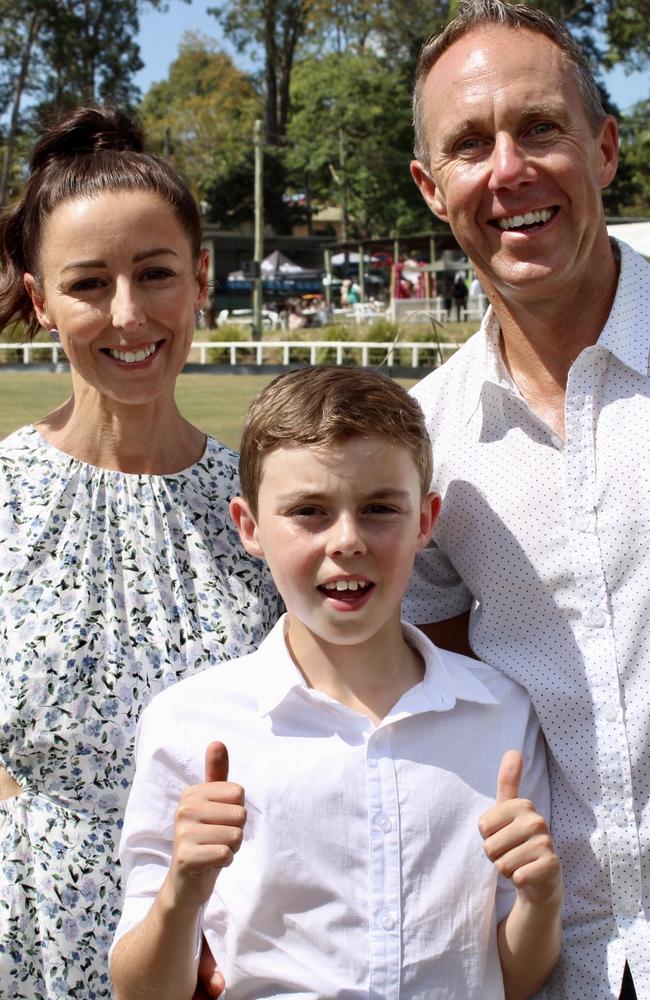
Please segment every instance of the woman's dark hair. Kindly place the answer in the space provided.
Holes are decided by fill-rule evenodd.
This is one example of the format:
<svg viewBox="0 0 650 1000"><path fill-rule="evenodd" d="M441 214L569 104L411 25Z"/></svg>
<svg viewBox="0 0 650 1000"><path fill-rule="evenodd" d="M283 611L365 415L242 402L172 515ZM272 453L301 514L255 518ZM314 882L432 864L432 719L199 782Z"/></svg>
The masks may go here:
<svg viewBox="0 0 650 1000"><path fill-rule="evenodd" d="M0 329L23 320L30 336L39 328L30 299L24 286L24 274L29 271L40 280L40 264L39 255L44 222L58 205L71 198L90 197L105 191L150 191L158 195L173 211L187 234L194 257L198 258L201 246L200 216L196 203L183 181L165 161L145 151L144 135L139 123L119 108L84 106L69 113L44 131L33 150L26 188L17 203L3 212L0 218Z"/></svg>

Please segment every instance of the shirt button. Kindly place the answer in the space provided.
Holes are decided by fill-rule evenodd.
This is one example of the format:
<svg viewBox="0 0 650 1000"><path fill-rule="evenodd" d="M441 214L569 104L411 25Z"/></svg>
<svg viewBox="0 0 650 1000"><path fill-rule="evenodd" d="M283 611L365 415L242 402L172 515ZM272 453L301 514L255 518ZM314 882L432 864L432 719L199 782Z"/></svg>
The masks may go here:
<svg viewBox="0 0 650 1000"><path fill-rule="evenodd" d="M571 522L573 529L579 532L588 532L591 528L591 518L585 514L574 516Z"/></svg>
<svg viewBox="0 0 650 1000"><path fill-rule="evenodd" d="M616 825L621 827L626 825L627 819L626 815L623 809L617 808L611 811L611 819Z"/></svg>
<svg viewBox="0 0 650 1000"><path fill-rule="evenodd" d="M604 716L607 722L613 723L618 720L619 716L619 710L617 706L610 705L605 709Z"/></svg>
<svg viewBox="0 0 650 1000"><path fill-rule="evenodd" d="M624 902L623 906L621 907L621 911L624 915L629 916L633 916L638 913L639 907L636 901L629 900Z"/></svg>
<svg viewBox="0 0 650 1000"><path fill-rule="evenodd" d="M380 823L380 828L385 834L391 831L393 825L391 819L387 816L384 815L380 817L379 825Z"/></svg>
<svg viewBox="0 0 650 1000"><path fill-rule="evenodd" d="M583 621L585 625L591 628L601 628L607 623L607 616L606 612L599 608L594 608L586 611L583 616Z"/></svg>
<svg viewBox="0 0 650 1000"><path fill-rule="evenodd" d="M393 918L390 913L386 912L382 916L380 922L382 928L386 931L392 931L395 927L395 922Z"/></svg>

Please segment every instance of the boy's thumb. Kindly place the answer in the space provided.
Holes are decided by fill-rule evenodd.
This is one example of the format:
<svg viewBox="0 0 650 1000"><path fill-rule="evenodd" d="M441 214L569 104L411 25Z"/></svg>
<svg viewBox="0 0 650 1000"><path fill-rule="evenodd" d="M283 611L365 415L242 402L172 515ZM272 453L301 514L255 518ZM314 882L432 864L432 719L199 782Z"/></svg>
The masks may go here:
<svg viewBox="0 0 650 1000"><path fill-rule="evenodd" d="M229 762L228 753L226 746L217 740L208 745L205 756L205 782L228 781Z"/></svg>
<svg viewBox="0 0 650 1000"><path fill-rule="evenodd" d="M523 756L519 751L509 750L504 753L500 764L497 781L496 802L501 803L519 797L519 791L523 769Z"/></svg>

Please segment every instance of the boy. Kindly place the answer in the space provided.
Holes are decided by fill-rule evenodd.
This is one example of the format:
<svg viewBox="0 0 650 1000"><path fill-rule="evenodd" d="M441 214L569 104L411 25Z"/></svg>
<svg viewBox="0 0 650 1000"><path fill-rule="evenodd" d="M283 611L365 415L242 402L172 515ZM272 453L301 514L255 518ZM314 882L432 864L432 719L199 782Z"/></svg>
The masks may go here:
<svg viewBox="0 0 650 1000"><path fill-rule="evenodd" d="M231 502L231 512L247 551L267 560L288 611L256 653L186 680L155 698L139 725L137 772L125 819L122 852L127 882L125 907L111 966L118 1000L147 996L180 1000L193 996L199 933L202 929L225 977L228 998L294 997L497 1000L529 996L539 986L559 955L562 876L545 821L519 793L519 784L545 808L549 799L540 731L523 690L486 665L437 650L418 630L400 623L400 604L416 554L427 542L441 502L429 489L432 456L419 406L395 382L374 372L325 367L285 373L264 390L248 410L241 450L242 495Z"/></svg>

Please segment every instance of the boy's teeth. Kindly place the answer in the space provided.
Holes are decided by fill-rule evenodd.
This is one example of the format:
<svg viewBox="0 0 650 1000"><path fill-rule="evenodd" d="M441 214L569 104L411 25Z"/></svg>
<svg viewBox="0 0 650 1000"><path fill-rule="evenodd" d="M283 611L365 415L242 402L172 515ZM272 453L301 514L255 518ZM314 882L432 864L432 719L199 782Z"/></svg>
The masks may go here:
<svg viewBox="0 0 650 1000"><path fill-rule="evenodd" d="M108 353L114 358L123 362L132 363L144 360L152 354L156 350L156 345L152 344L137 351L121 351L109 349Z"/></svg>
<svg viewBox="0 0 650 1000"><path fill-rule="evenodd" d="M550 220L552 214L552 210L538 210L540 211L529 212L524 215L518 215L498 220L499 227L503 230L507 230L513 228L518 228L524 225L529 225L543 223Z"/></svg>
<svg viewBox="0 0 650 1000"><path fill-rule="evenodd" d="M368 582L361 580L339 580L324 584L324 589L332 591L348 591L346 590L355 591L358 589L362 589L368 586Z"/></svg>

